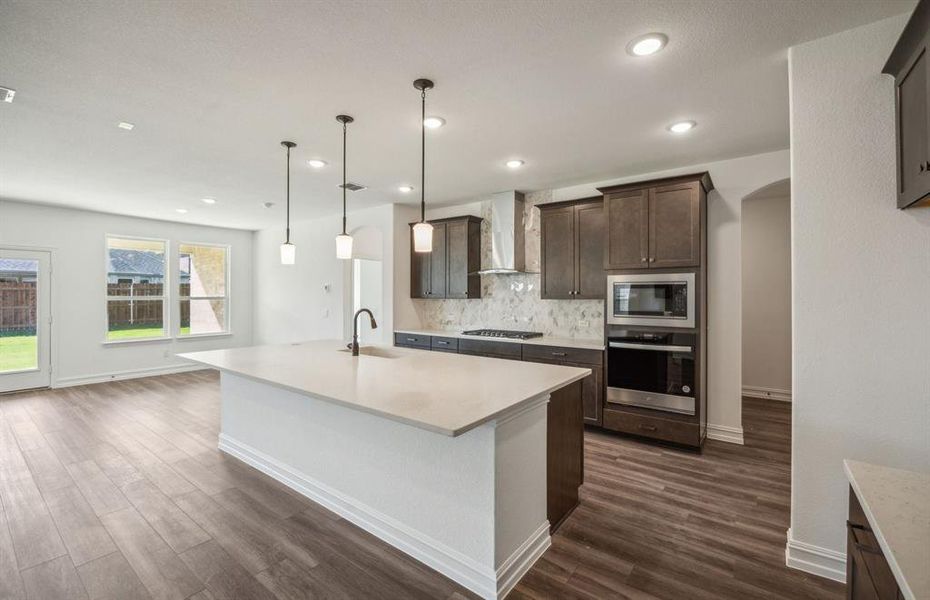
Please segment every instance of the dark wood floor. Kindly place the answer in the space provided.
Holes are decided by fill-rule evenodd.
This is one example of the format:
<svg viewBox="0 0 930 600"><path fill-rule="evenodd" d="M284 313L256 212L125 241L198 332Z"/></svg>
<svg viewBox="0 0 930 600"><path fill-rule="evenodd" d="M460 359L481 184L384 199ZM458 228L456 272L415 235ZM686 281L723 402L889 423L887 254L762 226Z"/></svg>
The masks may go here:
<svg viewBox="0 0 930 600"><path fill-rule="evenodd" d="M472 599L474 595L326 510L215 449L220 418L216 373L200 372L0 397L0 598L75 599L366 598ZM710 442L703 456L662 449L593 431L586 435L586 480L582 504L553 539L553 546L509 598L839 598L843 587L784 568L784 539L788 521L788 423L791 417L787 405L747 400L744 407L747 447Z"/></svg>

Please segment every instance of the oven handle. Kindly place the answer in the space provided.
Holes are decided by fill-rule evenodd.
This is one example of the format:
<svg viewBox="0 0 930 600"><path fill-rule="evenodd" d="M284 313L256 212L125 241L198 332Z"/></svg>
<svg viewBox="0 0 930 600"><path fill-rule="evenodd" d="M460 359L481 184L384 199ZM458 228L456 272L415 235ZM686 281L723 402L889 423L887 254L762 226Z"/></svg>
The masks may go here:
<svg viewBox="0 0 930 600"><path fill-rule="evenodd" d="M638 344L634 343L617 342L609 342L609 347L616 348L622 348L640 350L662 351L677 352L685 352L689 353L693 350L691 346L671 345Z"/></svg>

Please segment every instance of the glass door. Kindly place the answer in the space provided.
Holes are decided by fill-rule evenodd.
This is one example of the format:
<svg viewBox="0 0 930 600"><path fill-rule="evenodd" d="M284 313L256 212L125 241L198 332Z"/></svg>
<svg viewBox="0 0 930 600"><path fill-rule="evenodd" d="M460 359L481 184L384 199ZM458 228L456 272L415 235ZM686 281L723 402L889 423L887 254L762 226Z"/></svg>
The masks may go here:
<svg viewBox="0 0 930 600"><path fill-rule="evenodd" d="M46 387L50 386L50 327L51 323L50 286L50 256L49 252L16 250L0 248L0 392Z"/></svg>

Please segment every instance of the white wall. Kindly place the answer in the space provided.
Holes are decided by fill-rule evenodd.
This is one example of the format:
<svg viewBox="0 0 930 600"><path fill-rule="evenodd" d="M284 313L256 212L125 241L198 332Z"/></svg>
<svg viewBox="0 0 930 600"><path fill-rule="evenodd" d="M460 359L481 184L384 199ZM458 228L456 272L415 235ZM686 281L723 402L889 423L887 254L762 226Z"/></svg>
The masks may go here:
<svg viewBox="0 0 930 600"><path fill-rule="evenodd" d="M152 374L186 367L191 364L175 357L174 353L247 345L251 344L252 318L252 232L154 220L0 200L0 245L52 248L53 275L52 284L54 325L52 329L53 385L67 385L129 375ZM106 309L105 237L109 234L161 238L173 242L200 242L230 245L230 336L105 345ZM177 316L177 307L169 306L170 314ZM176 266L169 261L169 266L176 271Z"/></svg>
<svg viewBox="0 0 930 600"><path fill-rule="evenodd" d="M347 329L351 332L351 261L336 259L334 237L341 229L341 215L291 223L291 240L297 247L296 265L280 265L279 248L284 239L284 228L257 231L254 235L254 336L256 344L284 343L316 339L345 339ZM399 212L392 204L348 213L349 232L354 238L353 252L358 256L382 261L383 287L381 313L375 315L380 327L392 332L394 320L395 214ZM409 291L409 264L406 268ZM402 229L408 229L405 221Z"/></svg>
<svg viewBox="0 0 930 600"><path fill-rule="evenodd" d="M751 196L743 201L741 222L742 330L742 384L744 392L750 395L772 393L780 397L791 393L791 280L790 257L790 196L783 190L772 190Z"/></svg>
<svg viewBox="0 0 930 600"><path fill-rule="evenodd" d="M880 71L907 19L903 15L793 47L790 51L791 140L794 400L791 523L788 558L804 558L803 544L819 549L828 573L842 579L847 488L841 461L846 458L930 472L930 320L927 310L930 293L930 209L896 210L893 80Z"/></svg>

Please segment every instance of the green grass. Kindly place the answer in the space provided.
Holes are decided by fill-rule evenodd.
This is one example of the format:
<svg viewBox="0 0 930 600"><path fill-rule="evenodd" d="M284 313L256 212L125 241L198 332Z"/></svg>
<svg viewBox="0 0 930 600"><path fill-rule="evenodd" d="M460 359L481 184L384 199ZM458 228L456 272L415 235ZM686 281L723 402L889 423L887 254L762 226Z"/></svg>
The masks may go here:
<svg viewBox="0 0 930 600"><path fill-rule="evenodd" d="M34 335L30 336L0 336L0 372L36 368L37 364L37 337Z"/></svg>
<svg viewBox="0 0 930 600"><path fill-rule="evenodd" d="M160 328L156 327L154 328L132 328L112 330L108 332L107 338L109 341L118 340L149 338L163 337L166 333ZM180 327L180 335L186 335L190 333L190 327Z"/></svg>

